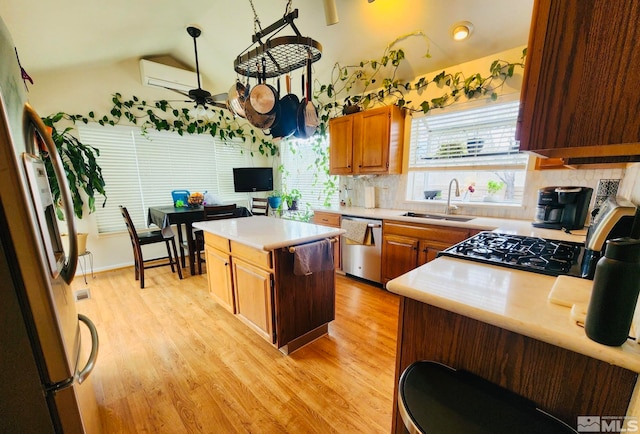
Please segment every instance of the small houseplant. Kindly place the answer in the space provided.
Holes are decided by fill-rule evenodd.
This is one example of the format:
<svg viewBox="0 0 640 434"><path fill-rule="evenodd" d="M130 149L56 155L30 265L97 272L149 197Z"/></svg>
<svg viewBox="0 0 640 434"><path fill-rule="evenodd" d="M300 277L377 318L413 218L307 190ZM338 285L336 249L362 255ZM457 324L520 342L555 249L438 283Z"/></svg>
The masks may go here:
<svg viewBox="0 0 640 434"><path fill-rule="evenodd" d="M297 189L293 189L289 192L287 192L283 195L283 199L287 204L287 208L290 210L298 210L298 202L301 197L301 192Z"/></svg>
<svg viewBox="0 0 640 434"><path fill-rule="evenodd" d="M274 210L278 210L281 208L282 202L282 195L280 191L276 190L273 190L268 197L268 199L269 207Z"/></svg>
<svg viewBox="0 0 640 434"><path fill-rule="evenodd" d="M487 196L483 200L490 202L494 202L499 200L497 194L504 188L506 184L502 181L489 180L487 184Z"/></svg>

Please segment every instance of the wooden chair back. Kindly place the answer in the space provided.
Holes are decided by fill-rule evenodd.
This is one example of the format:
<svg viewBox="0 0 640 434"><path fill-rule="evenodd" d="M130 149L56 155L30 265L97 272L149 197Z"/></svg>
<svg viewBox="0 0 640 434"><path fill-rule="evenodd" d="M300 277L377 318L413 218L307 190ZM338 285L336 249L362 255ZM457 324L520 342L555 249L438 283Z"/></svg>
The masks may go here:
<svg viewBox="0 0 640 434"><path fill-rule="evenodd" d="M142 263L142 252L138 234L128 211L126 207L120 206L121 213L125 221L125 224L130 237L134 255L134 260L138 263Z"/></svg>
<svg viewBox="0 0 640 434"><path fill-rule="evenodd" d="M204 206L204 212L205 220L216 220L221 219L230 218L234 217L237 209L236 203L231 205L213 206Z"/></svg>
<svg viewBox="0 0 640 434"><path fill-rule="evenodd" d="M251 213L254 215L268 215L269 209L269 204L267 198L251 198Z"/></svg>

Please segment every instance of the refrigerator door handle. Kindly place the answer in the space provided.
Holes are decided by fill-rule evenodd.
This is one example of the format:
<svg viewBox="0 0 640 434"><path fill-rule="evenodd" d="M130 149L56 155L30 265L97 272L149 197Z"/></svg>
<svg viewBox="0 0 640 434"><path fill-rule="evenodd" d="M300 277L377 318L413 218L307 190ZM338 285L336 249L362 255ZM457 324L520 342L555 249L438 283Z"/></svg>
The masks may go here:
<svg viewBox="0 0 640 434"><path fill-rule="evenodd" d="M77 377L77 382L80 384L87 378L94 368L98 353L99 345L98 335L97 330L93 322L89 318L82 314L78 314L79 321L85 324L89 330L91 335L91 351L88 359L86 364L84 368L78 372Z"/></svg>
<svg viewBox="0 0 640 434"><path fill-rule="evenodd" d="M23 135L27 138L31 137L30 130L32 125L38 131L44 142L58 182L69 234L69 257L60 274L69 285L72 282L75 275L78 259L77 231L75 227L73 203L64 167L56 146L47 130L43 122L37 113L29 103L25 103L23 123L25 131Z"/></svg>

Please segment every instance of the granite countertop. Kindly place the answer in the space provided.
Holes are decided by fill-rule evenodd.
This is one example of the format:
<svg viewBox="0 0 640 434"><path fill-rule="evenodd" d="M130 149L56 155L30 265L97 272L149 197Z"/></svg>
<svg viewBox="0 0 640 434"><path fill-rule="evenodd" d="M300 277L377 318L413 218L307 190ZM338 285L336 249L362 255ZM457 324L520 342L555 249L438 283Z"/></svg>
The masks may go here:
<svg viewBox="0 0 640 434"><path fill-rule="evenodd" d="M206 221L194 223L193 227L249 246L257 249L269 251L275 249L338 236L346 230L303 222L278 218L261 216Z"/></svg>
<svg viewBox="0 0 640 434"><path fill-rule="evenodd" d="M376 208L350 207L342 207L338 208L318 208L314 210L349 216L400 221L427 224L483 230L488 230L503 233L527 236L532 236L563 241L584 242L587 230L572 231L568 234L560 230L534 228L531 224L531 220L521 220L468 216L455 214L451 217L466 217L470 220L464 221L444 220L418 217L402 216L409 211L403 210ZM438 213L427 213L433 215Z"/></svg>
<svg viewBox="0 0 640 434"><path fill-rule="evenodd" d="M586 337L584 330L571 319L571 308L549 302L548 296L556 281L556 277L448 257L440 257L399 277L388 282L386 287L391 292L515 332L640 373L640 345L629 339L622 347L610 347L595 342ZM584 297L584 290L587 285L587 299L591 285L583 283L568 288L568 292L575 291L576 300Z"/></svg>

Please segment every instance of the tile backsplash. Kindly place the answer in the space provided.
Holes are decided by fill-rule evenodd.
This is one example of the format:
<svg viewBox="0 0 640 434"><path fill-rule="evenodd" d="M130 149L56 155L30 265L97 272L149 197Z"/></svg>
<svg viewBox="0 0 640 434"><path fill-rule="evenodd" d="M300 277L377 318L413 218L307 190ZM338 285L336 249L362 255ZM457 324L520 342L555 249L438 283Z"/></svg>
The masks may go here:
<svg viewBox="0 0 640 434"><path fill-rule="evenodd" d="M569 169L559 170L530 171L527 176L526 191L523 204L519 206L497 206L491 207L453 201L459 208L457 213L462 214L480 216L532 220L537 206L537 192L539 188L549 186L582 186L594 188L594 192L591 203L590 209L596 204L598 193L598 186L601 181L619 180L618 195L622 196L631 200L636 204L640 204L640 163L629 164L625 169L618 168L612 169L585 169L573 170ZM432 212L441 212L445 209L443 202L432 203L404 200L407 180L406 175L368 175L370 176L341 177L340 182L341 186L347 185L353 206L364 206L365 187L370 186L375 187L375 206L379 208L404 209L408 210ZM601 187L613 188L614 182L602 182Z"/></svg>

